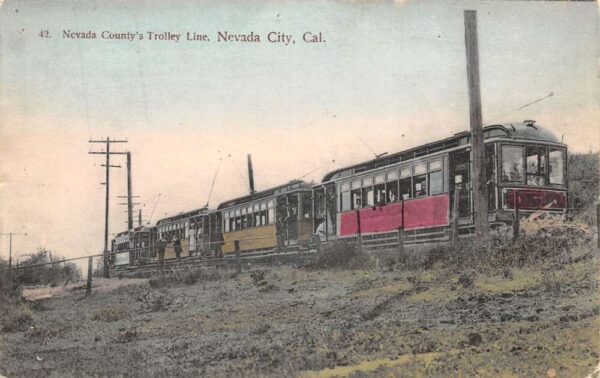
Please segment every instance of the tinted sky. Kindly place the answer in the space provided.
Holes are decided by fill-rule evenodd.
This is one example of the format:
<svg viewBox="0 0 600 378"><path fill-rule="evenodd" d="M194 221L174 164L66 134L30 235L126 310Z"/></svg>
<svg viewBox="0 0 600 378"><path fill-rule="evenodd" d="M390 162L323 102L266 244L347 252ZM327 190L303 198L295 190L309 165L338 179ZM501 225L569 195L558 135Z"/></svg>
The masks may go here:
<svg viewBox="0 0 600 378"><path fill-rule="evenodd" d="M597 3L417 1L385 2L284 2L250 1L226 4L217 1L179 2L176 7L164 2L123 2L89 1L73 4L66 2L5 1L1 9L0 36L0 232L25 230L31 235L17 242L17 251L45 246L61 254L73 256L102 249L103 226L103 174L100 157L88 155L88 138L126 137L134 162L134 190L148 219L160 193L151 221L182 211L204 205L220 155L222 159L210 205L246 193L245 154L253 154L258 190L302 176L325 164L304 179L318 181L326 171L373 157L357 135L376 152L393 152L468 129L468 107L463 20L463 9L478 10L483 117L486 123L535 119L561 136L573 151L598 150L598 130ZM128 41L102 40L101 32L192 32L208 34L211 42ZM113 170L111 232L121 231L127 216L115 196L125 194L125 171ZM261 35L261 44L216 42L218 32ZM286 46L265 41L268 32L292 34L296 43ZM63 30L97 33L96 40L62 38ZM325 43L305 44L301 36L307 31L324 35ZM500 116L551 92L555 96L504 117ZM0 240L0 256L6 256L7 240ZM39 37L40 30L48 30L52 39Z"/></svg>

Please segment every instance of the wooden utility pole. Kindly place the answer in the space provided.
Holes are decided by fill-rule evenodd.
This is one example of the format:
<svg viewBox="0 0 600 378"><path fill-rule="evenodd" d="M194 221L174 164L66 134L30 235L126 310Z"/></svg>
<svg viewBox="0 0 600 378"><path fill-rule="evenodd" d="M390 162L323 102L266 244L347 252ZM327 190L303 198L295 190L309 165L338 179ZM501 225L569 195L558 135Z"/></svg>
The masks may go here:
<svg viewBox="0 0 600 378"><path fill-rule="evenodd" d="M12 266L12 242L13 236L27 236L27 233L11 233L13 232L9 233L0 234L0 236L9 236L9 257L8 264L9 274L8 272L9 278L9 285L12 278L12 270L11 272Z"/></svg>
<svg viewBox="0 0 600 378"><path fill-rule="evenodd" d="M126 152L127 159L126 163L127 169L127 196L118 196L118 198L126 198L128 202L124 203L119 203L119 205L127 205L128 220L127 222L128 226L128 230L133 230L134 226L133 215L133 209L134 205L139 205L139 203L134 203L132 198L139 198L139 196L132 196L132 179L131 156L131 152Z"/></svg>
<svg viewBox="0 0 600 378"><path fill-rule="evenodd" d="M481 242L487 239L488 235L488 224L487 191L485 179L485 170L484 139L482 122L478 47L476 10L465 10L464 15L467 70L470 116L470 121L473 169L473 189L474 211L474 218L476 238L477 242Z"/></svg>
<svg viewBox="0 0 600 378"><path fill-rule="evenodd" d="M127 163L126 161L127 169L127 195L128 199L127 203L128 209L128 229L130 230L134 228L133 221L133 208L132 189L131 166L131 153L127 151L126 157L127 155Z"/></svg>
<svg viewBox="0 0 600 378"><path fill-rule="evenodd" d="M104 152L89 152L89 154L103 154L106 158L106 162L102 166L106 167L105 182L101 184L106 186L105 197L105 224L103 258L103 274L105 278L110 278L109 267L108 241L109 233L109 210L110 176L110 168L120 168L120 165L110 165L110 154L127 154L124 152L110 152L110 143L126 143L126 140L111 140L109 136L104 140L89 140L89 143L106 143L106 148Z"/></svg>

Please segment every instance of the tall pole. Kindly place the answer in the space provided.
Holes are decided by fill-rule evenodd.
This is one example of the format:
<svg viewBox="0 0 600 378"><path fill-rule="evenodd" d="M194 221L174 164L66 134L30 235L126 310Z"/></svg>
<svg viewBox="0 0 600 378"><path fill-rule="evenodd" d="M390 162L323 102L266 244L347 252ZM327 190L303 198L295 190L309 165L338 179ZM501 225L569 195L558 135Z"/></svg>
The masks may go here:
<svg viewBox="0 0 600 378"><path fill-rule="evenodd" d="M105 230L104 234L103 265L103 274L105 278L110 278L109 268L108 249L109 225L109 198L110 162L110 139L111 138L107 137L106 142L106 164L105 193Z"/></svg>
<svg viewBox="0 0 600 378"><path fill-rule="evenodd" d="M127 203L128 207L128 229L130 230L134 228L133 221L133 209L132 188L131 165L131 153L127 151L127 195L128 199Z"/></svg>
<svg viewBox="0 0 600 378"><path fill-rule="evenodd" d="M8 265L9 271L12 267L12 233L9 233L9 261Z"/></svg>
<svg viewBox="0 0 600 378"><path fill-rule="evenodd" d="M106 167L105 178L105 182L101 184L106 185L105 196L105 230L104 234L103 265L103 274L105 278L110 278L109 265L109 240L108 242L109 234L109 208L110 180L110 168L120 168L120 165L110 165L110 154L127 154L124 152L110 152L110 143L126 143L126 140L111 140L109 136L104 140L89 140L89 143L102 143L106 145L106 150L102 152L89 152L89 154L105 154L105 164L102 165Z"/></svg>
<svg viewBox="0 0 600 378"><path fill-rule="evenodd" d="M469 100L470 118L470 126L472 138L473 182L474 216L475 230L477 242L481 242L488 238L488 215L485 176L484 138L482 122L478 47L476 10L465 10L464 15L467 70Z"/></svg>

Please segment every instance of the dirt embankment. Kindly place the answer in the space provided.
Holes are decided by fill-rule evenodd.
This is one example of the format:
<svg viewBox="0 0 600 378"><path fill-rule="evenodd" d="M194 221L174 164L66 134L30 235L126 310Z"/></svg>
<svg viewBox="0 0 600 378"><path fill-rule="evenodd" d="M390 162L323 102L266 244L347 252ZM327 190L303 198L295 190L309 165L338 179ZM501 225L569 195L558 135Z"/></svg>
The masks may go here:
<svg viewBox="0 0 600 378"><path fill-rule="evenodd" d="M464 376L547 376L548 372L566 377L585 376L593 372L599 360L600 305L597 280L598 252L589 242L547 256L542 260L522 261L517 259L493 269L494 264L458 266L435 254L398 262L397 256L384 256L362 267L354 264L353 270L262 266L252 266L237 276L233 272L209 270L103 290L97 290L87 299L82 291L29 303L32 318L23 327L0 334L0 374L7 376L76 376L105 375L152 376L364 376L450 376L459 373Z"/></svg>

